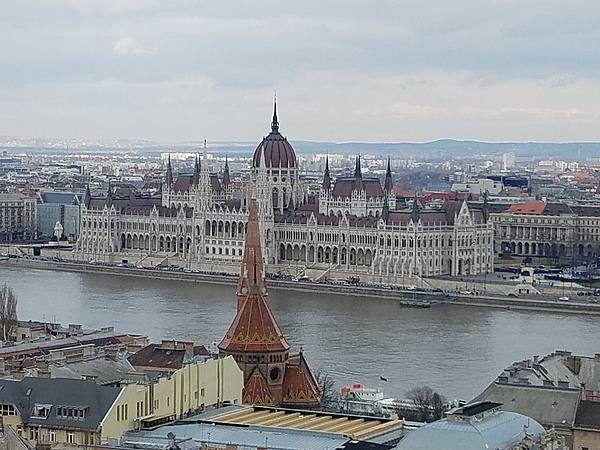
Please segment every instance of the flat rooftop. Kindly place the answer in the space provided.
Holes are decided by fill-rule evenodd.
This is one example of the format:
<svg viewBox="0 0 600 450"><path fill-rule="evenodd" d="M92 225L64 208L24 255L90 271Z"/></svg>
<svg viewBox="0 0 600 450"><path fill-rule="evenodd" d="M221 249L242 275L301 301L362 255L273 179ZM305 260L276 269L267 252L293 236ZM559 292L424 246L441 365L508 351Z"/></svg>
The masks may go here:
<svg viewBox="0 0 600 450"><path fill-rule="evenodd" d="M385 442L385 439L375 439L379 436L401 431L403 427L403 420L339 414L317 411L307 411L254 406L245 406L235 409L223 410L214 410L214 414L196 417L200 420L217 424L243 426L299 430L317 433L328 433L342 436L352 440ZM194 420L193 417L186 420Z"/></svg>

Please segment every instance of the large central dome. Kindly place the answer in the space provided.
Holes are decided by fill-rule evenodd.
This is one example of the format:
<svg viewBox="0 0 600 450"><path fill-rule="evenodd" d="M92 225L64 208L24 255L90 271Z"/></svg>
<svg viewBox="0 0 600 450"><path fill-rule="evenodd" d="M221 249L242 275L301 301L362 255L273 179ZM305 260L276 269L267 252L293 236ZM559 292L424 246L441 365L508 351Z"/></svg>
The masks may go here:
<svg viewBox="0 0 600 450"><path fill-rule="evenodd" d="M264 138L255 150L253 158L253 167L256 168L260 167L263 154L265 159L264 163L267 168L296 168L296 156L294 150L287 140L279 131L279 126L277 117L276 102L274 105L274 112L271 127L271 132Z"/></svg>

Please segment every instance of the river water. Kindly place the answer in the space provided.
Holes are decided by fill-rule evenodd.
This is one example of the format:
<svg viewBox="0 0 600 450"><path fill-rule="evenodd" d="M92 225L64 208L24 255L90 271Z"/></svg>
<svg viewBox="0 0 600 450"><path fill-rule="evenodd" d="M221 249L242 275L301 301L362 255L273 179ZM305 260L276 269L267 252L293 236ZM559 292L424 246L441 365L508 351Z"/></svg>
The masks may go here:
<svg viewBox="0 0 600 450"><path fill-rule="evenodd" d="M510 363L536 354L543 355L558 349L567 349L579 354L593 355L600 352L600 319L596 316L574 315L535 311L524 311L445 305L435 305L429 309L400 308L394 300L304 293L271 289L268 301L280 327L294 350L302 347L311 366L328 372L341 384L355 382L382 388L388 396L402 397L412 387L425 384L439 390L448 398L470 399L484 388ZM235 315L235 287L108 275L86 274L0 267L0 282L11 285L18 296L18 313L21 320L30 319L82 324L86 327L114 326L117 331L145 334L155 341L163 338L184 339L207 345L220 340ZM380 382L380 376L387 378L387 382Z"/></svg>

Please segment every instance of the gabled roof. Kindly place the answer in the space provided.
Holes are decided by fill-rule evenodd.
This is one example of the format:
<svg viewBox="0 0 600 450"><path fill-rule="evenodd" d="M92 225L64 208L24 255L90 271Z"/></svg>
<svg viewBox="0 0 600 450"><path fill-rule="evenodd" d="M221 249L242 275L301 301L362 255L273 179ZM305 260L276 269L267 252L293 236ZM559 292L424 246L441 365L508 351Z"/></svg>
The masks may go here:
<svg viewBox="0 0 600 450"><path fill-rule="evenodd" d="M28 425L39 425L48 428L60 428L90 430L97 430L122 388L107 386L102 386L90 381L56 378L25 378L19 381L0 380L0 403L13 404L18 410L24 423ZM85 409L83 418L64 418L57 414L58 407L62 406ZM48 405L50 409L47 418L38 418L33 416L35 404Z"/></svg>
<svg viewBox="0 0 600 450"><path fill-rule="evenodd" d="M282 404L288 407L300 407L311 408L319 403L320 395L318 385L306 362L302 353L297 355L291 356L286 365L283 384L283 395Z"/></svg>
<svg viewBox="0 0 600 450"><path fill-rule="evenodd" d="M270 389L265 378L259 370L255 368L251 376L245 384L242 395L242 400L244 404L255 405L260 405L271 406L276 404L277 402Z"/></svg>

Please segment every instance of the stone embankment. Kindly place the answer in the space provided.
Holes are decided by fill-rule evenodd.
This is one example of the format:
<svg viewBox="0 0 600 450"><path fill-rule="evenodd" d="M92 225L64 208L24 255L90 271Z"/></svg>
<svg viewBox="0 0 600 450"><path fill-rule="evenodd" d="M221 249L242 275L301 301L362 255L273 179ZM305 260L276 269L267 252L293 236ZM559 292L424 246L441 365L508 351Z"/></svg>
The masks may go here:
<svg viewBox="0 0 600 450"><path fill-rule="evenodd" d="M291 290L321 294L329 294L383 298L395 300L417 297L441 304L494 307L508 309L524 309L571 313L600 315L600 304L577 300L577 296L567 301L559 301L560 292L528 297L511 297L498 294L499 289L491 289L488 282L486 292L478 291L477 295L448 289L445 293L431 291L359 285L353 285L345 283L334 283L306 281L296 281L277 279L268 279L269 289ZM149 278L175 281L229 285L235 285L238 277L232 274L190 272L172 270L161 270L67 262L59 262L20 258L15 258L0 262L8 266L37 269ZM584 297L589 300L596 297Z"/></svg>

